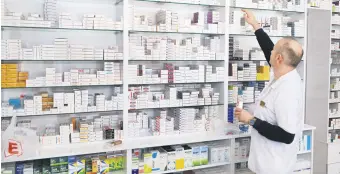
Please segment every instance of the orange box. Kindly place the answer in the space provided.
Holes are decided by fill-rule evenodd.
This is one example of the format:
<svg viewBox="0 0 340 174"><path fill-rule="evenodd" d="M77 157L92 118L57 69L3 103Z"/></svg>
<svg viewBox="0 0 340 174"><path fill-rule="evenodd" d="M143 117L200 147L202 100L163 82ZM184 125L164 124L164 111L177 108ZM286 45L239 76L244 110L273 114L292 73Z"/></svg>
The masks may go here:
<svg viewBox="0 0 340 174"><path fill-rule="evenodd" d="M18 67L18 64L7 64L7 69L16 69L17 71Z"/></svg>
<svg viewBox="0 0 340 174"><path fill-rule="evenodd" d="M26 82L17 82L17 87L26 87Z"/></svg>
<svg viewBox="0 0 340 174"><path fill-rule="evenodd" d="M48 102L48 98L47 97L43 97L42 100L42 102L47 104Z"/></svg>
<svg viewBox="0 0 340 174"><path fill-rule="evenodd" d="M19 77L28 77L29 73L27 72L19 72L18 75L19 73Z"/></svg>
<svg viewBox="0 0 340 174"><path fill-rule="evenodd" d="M28 77L18 77L19 82L20 81L24 81L28 80Z"/></svg>
<svg viewBox="0 0 340 174"><path fill-rule="evenodd" d="M257 69L257 73L264 73L264 67L262 66L258 66Z"/></svg>
<svg viewBox="0 0 340 174"><path fill-rule="evenodd" d="M7 64L1 64L1 69L7 69Z"/></svg>
<svg viewBox="0 0 340 174"><path fill-rule="evenodd" d="M48 102L52 102L53 105L53 97L48 97Z"/></svg>
<svg viewBox="0 0 340 174"><path fill-rule="evenodd" d="M1 69L1 73L3 74L7 74L7 69Z"/></svg>

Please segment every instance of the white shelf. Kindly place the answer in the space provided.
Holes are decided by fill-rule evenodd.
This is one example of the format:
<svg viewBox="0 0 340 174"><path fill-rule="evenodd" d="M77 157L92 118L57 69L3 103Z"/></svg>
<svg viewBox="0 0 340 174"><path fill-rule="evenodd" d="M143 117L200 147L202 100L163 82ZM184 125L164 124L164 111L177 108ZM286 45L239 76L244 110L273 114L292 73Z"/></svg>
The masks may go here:
<svg viewBox="0 0 340 174"><path fill-rule="evenodd" d="M156 147L168 145L186 144L190 143L203 142L232 139L233 138L238 137L238 135L216 135L216 133L210 132L205 132L201 133L197 133L181 134L174 135L156 136L152 136L137 138L139 137L133 138L133 137L129 140L125 140L125 143L129 145L129 149L146 148L151 147Z"/></svg>
<svg viewBox="0 0 340 174"><path fill-rule="evenodd" d="M222 33L213 33L197 32L183 32L167 31L159 31L143 30L129 30L129 33L153 33L168 34L192 34L207 35L216 35L223 36L226 34Z"/></svg>
<svg viewBox="0 0 340 174"><path fill-rule="evenodd" d="M131 83L128 85L135 85L133 86L140 85L169 85L184 84L201 84L216 83L224 83L224 81L216 81L212 82L194 82L178 83Z"/></svg>
<svg viewBox="0 0 340 174"><path fill-rule="evenodd" d="M328 127L329 132L331 130L340 130L340 128L338 128Z"/></svg>
<svg viewBox="0 0 340 174"><path fill-rule="evenodd" d="M178 2L172 1L174 2L167 0L168 1L162 0L135 0L138 1L146 2L161 3L173 4L188 5L204 6L213 7L225 7L224 5L208 4L193 3L185 2Z"/></svg>
<svg viewBox="0 0 340 174"><path fill-rule="evenodd" d="M227 81L230 82L269 82L269 80L229 80L231 81Z"/></svg>
<svg viewBox="0 0 340 174"><path fill-rule="evenodd" d="M329 119L336 118L340 118L340 115L333 115L328 117Z"/></svg>
<svg viewBox="0 0 340 174"><path fill-rule="evenodd" d="M316 128L316 127L305 124L303 130L306 131L311 130L315 130Z"/></svg>
<svg viewBox="0 0 340 174"><path fill-rule="evenodd" d="M232 36L255 36L255 34L251 33L233 33L228 35ZM296 36L282 35L269 35L269 37L289 37L300 38L304 38L304 36Z"/></svg>
<svg viewBox="0 0 340 174"><path fill-rule="evenodd" d="M224 163L220 163L212 164L204 165L193 167L183 169L179 170L162 171L156 172L152 172L152 174L163 174L170 173L181 172L193 170L203 169L210 168L214 167L223 166L230 164L231 163L225 162Z"/></svg>
<svg viewBox="0 0 340 174"><path fill-rule="evenodd" d="M206 9L204 10L214 9L222 11L221 13L228 13L231 8L243 8L255 10L272 11L280 15L284 15L287 13L301 16L305 13L302 11L279 9L262 9L242 7L230 7L227 5L221 5L199 4L180 2L172 2L160 0L117 0L116 5L121 4L122 6L120 10L123 14L123 21L121 21L124 25L122 30L104 29L61 28L45 27L1 26L3 32L11 33L8 31L33 32L49 33L58 32L68 32L71 34L75 31L82 33L90 32L98 35L105 34L110 35L110 34L118 36L116 41L123 49L124 60L72 60L68 59L64 60L29 60L25 59L15 60L11 60L7 59L2 61L10 63L23 62L27 63L34 62L42 63L42 61L60 66L69 61L74 61L81 64L83 61L89 64L98 62L109 61L120 61L123 65L123 84L94 85L74 86L54 86L32 87L24 87L27 88L47 88L70 87L87 87L96 90L101 90L93 87L118 86L122 86L122 90L125 97L129 86L154 85L180 85L203 84L213 84L221 88L220 94L225 96L220 98L225 100L220 102L226 104L185 106L145 108L129 109L127 96L124 100L124 107L122 110L102 111L71 113L64 113L37 115L33 115L17 116L21 117L63 115L72 115L107 113L117 111L123 111L124 135L128 133L127 127L128 119L127 115L130 111L169 108L201 107L208 106L222 106L226 111L228 103L227 91L228 82L268 82L266 81L249 80L237 81L228 81L226 76L224 79L218 79L225 81L205 82L173 83L129 83L129 79L126 75L128 69L128 65L134 64L138 64L143 61L155 65L168 61L178 62L178 64L182 64L196 61L196 64L202 64L206 63L223 66L227 70L229 62L242 61L261 61L265 62L267 60L229 60L228 39L221 39L222 50L225 50L225 60L161 60L132 59L128 57L130 48L129 43L129 35L134 34L161 36L180 36L218 36L219 38L238 37L255 37L255 34L243 33L229 34L228 14L223 14L225 32L212 33L200 32L193 32L189 30L183 30L180 32L134 30L130 30L127 24L129 19L125 15L129 15L128 10L130 5L137 5L144 2L146 6L151 6L156 9L162 8L167 9L168 7L195 8ZM233 150L232 145L235 138L246 138L251 136L251 133L231 135L225 135L214 132L204 132L202 133L196 133L158 136L138 137L138 138L126 136L121 145L115 146L108 145L111 140L106 140L101 142L87 143L80 143L64 145L48 146L40 147L36 149L34 154L30 156L23 156L6 160L2 160L2 163L14 162L66 156L100 153L125 150L127 154L131 154L131 149L138 149L171 145L195 143L212 141L225 140L231 147L231 155ZM219 163L193 167L179 170L152 172L158 174L179 172L230 165L230 169L235 165L228 162ZM127 160L126 171L121 173L131 173L131 157L128 155ZM248 170L236 171L236 173L248 174L253 173ZM313 130L316 128L306 125L304 130ZM8 92L17 92L13 90L9 90L17 88L3 88ZM82 3L75 0L62 0L77 3ZM238 162L247 162L248 159L236 160ZM92 3L97 3L97 0L86 0ZM272 37L287 37L281 35L271 36ZM303 36L295 36L296 38L303 39ZM104 0L114 4L111 0ZM227 77L228 71L224 71ZM228 173L235 170L231 169ZM119 17L117 13L115 17Z"/></svg>
<svg viewBox="0 0 340 174"><path fill-rule="evenodd" d="M42 27L26 26L1 26L1 28L5 30L8 29L23 29L36 30L40 30L42 31L47 30L45 31L52 30L59 30L76 31L101 31L110 32L114 31L119 32L123 32L123 30L121 29L93 29L77 28L67 28L51 27Z"/></svg>
<svg viewBox="0 0 340 174"><path fill-rule="evenodd" d="M53 113L49 114L33 115L17 115L17 117L24 117L39 116L45 116L58 115L62 115L77 114L84 114L99 113L105 113L117 111L123 111L122 109L120 110L114 110L104 111L100 111L84 112L68 113ZM2 114L1 118L12 117L14 116L3 116Z"/></svg>
<svg viewBox="0 0 340 174"><path fill-rule="evenodd" d="M124 60L116 59L109 60L103 59L2 59L1 61L9 62L10 61L108 61L106 62L115 61L122 61Z"/></svg>
<svg viewBox="0 0 340 174"><path fill-rule="evenodd" d="M121 83L117 83L115 84L96 85L76 85L64 86L60 85L54 86L39 86L25 87L21 87L5 88L0 88L3 89L21 89L28 88L26 89L31 88L51 88L66 87L97 87L112 86L120 86L124 84Z"/></svg>
<svg viewBox="0 0 340 174"><path fill-rule="evenodd" d="M129 59L129 61L225 61L225 60L209 59L199 60L201 59L163 59L165 60L157 59Z"/></svg>
<svg viewBox="0 0 340 174"><path fill-rule="evenodd" d="M175 106L161 107L157 107L143 108L139 108L133 109L135 108L129 108L129 111L137 110L141 110L154 109L158 109L173 108L183 108L198 107L213 106L222 106L225 104L214 104L210 105L198 105L182 106Z"/></svg>
<svg viewBox="0 0 340 174"><path fill-rule="evenodd" d="M126 145L123 141L123 144L115 146L110 145L109 142L112 142L112 140L106 140L104 141L99 142L83 143L76 143L63 145L47 146L42 146L36 149L34 154L30 156L25 155L18 157L7 159L3 159L3 154L2 156L1 163L6 163L20 161L24 161L49 158L57 157L70 156L88 154L102 153L106 152L115 151L127 150Z"/></svg>
<svg viewBox="0 0 340 174"><path fill-rule="evenodd" d="M299 13L304 13L304 11L291 10L283 9L276 9L262 8L248 7L244 7L230 6L230 8L246 9L254 10L269 11L280 12L284 12Z"/></svg>
<svg viewBox="0 0 340 174"><path fill-rule="evenodd" d="M299 150L298 155L311 153L313 151L309 150L306 150L308 151L300 151Z"/></svg>
<svg viewBox="0 0 340 174"><path fill-rule="evenodd" d="M158 136L154 136L138 138L131 138L131 140L123 140L123 143L121 145L113 146L108 143L114 140L105 140L100 142L78 143L74 143L62 145L46 146L41 146L37 148L35 154L28 156L23 156L6 160L2 159L1 162L3 163L32 160L48 158L79 155L100 153L125 150L145 148L150 147L155 147L167 145L185 144L209 141L222 140L231 139L237 137L237 135L228 135L230 136L222 135L219 136L214 133L205 133L198 133L178 135Z"/></svg>

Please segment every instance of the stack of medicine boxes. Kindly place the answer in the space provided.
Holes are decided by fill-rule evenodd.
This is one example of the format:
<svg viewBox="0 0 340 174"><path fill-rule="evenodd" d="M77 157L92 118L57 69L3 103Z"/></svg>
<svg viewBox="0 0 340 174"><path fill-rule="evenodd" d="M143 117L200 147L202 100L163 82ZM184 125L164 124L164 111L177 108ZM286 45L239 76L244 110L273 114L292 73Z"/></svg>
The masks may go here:
<svg viewBox="0 0 340 174"><path fill-rule="evenodd" d="M21 87L25 87L26 85L25 81L27 80L28 76L28 72L18 72L18 64L2 64L1 69L2 74L0 75L2 76L1 80L1 84L3 88L10 88Z"/></svg>

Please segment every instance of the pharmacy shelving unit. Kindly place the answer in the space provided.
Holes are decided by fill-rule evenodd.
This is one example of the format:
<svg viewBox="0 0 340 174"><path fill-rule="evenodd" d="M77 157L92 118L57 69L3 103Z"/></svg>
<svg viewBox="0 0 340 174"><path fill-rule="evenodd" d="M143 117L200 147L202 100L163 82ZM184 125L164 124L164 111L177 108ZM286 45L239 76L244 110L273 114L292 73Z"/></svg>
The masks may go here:
<svg viewBox="0 0 340 174"><path fill-rule="evenodd" d="M203 11L211 9L216 9L221 12L221 19L226 21L225 5L211 5L173 2L161 3L157 1L102 0L98 1L88 0L77 1L73 0L57 0L52 6L57 8L51 11L63 15L59 18L46 12L47 17L58 21L62 27L34 26L29 27L19 25L13 21L2 23L2 40L13 39L21 39L27 48L42 44L52 44L54 38L67 38L70 44L82 44L102 48L106 48L111 45L118 46L118 52L123 54L123 57L112 60L98 59L67 59L63 57L56 57L52 60L34 55L33 58L8 56L9 58L2 58L3 64L19 63L21 71L28 71L30 77L35 77L44 73L44 68L55 68L58 72L76 68L102 68L105 62L121 63L122 83L112 83L101 85L71 85L65 84L43 85L36 83L24 86L3 86L2 93L2 102L22 94L33 95L39 92L62 92L76 88L87 90L92 93L100 93L111 94L114 87L122 87L123 101L123 107L118 109L102 111L94 111L71 113L57 113L17 114L19 120L36 120L31 123L38 127L48 123L57 124L66 120L71 116L82 117L89 117L104 114L111 114L113 110L122 113L124 139L122 145L112 146L111 140L88 143L42 146L36 147L31 153L8 159L2 159L2 164L16 162L57 157L101 153L115 151L124 151L127 159L125 173L132 173L131 155L132 149L137 149L168 145L215 141L225 141L230 145L232 140L238 135L225 135L223 126L216 126L216 130L212 132L163 136L129 137L129 113L139 111L155 112L161 109L188 108L179 106L147 107L130 108L128 95L130 87L141 86L149 86L158 90L171 85L199 85L210 84L218 89L221 95L220 99L217 104L190 106L196 108L200 108L213 105L219 108L222 121L227 109L224 103L228 102L227 93L223 91L227 88L227 73L222 75L222 79L209 82L194 82L169 84L165 83L135 82L131 81L129 74L129 65L143 64L150 68L162 68L162 64L169 63L180 66L190 64L211 65L215 67L228 67L223 58L218 60L205 59L199 60L164 60L132 59L132 48L128 39L133 35L170 37L213 36L222 38L221 50L227 50L227 46L224 32L218 32L203 33L190 31L182 32L156 32L130 28L129 23L132 22L129 16L131 12L131 5L156 12L161 9L179 9L185 12L189 9L196 13L197 8ZM68 20L84 14L90 14L86 17L90 18L99 13L121 22L122 28L109 29L105 28L95 29L73 28L77 22ZM43 14L41 7L44 1L31 3L19 0L13 1L4 1L8 10L18 12ZM181 171L216 167L217 166L224 166L230 169L230 162L224 162L180 170ZM13 117L9 113L1 117ZM227 25L219 25L223 28L227 28ZM228 57L223 54L228 52L222 52L222 57ZM177 171L167 171L162 173L168 173ZM66 26L73 24L71 28ZM15 13L13 18L17 17Z"/></svg>
<svg viewBox="0 0 340 174"><path fill-rule="evenodd" d="M246 159L239 161L234 158L236 141L241 138L248 138L250 133L240 133L234 129L234 125L225 125L218 121L214 123L213 130L201 133L192 133L175 135L135 137L130 135L131 131L129 113L139 112L155 113L162 109L199 108L206 107L211 105L187 106L183 107L167 105L163 107L139 107L131 109L129 97L131 87L146 86L159 91L173 85L201 85L210 84L220 93L219 102L213 106L218 107L218 116L220 120L227 120L228 106L230 99L227 91L229 84L242 83L265 83L263 79L250 80L228 79L229 62L247 63L252 62L261 65L265 65L264 58L257 60L228 60L229 54L229 37L251 40L251 46L257 45L254 34L248 33L235 33L230 31L234 28L229 28L230 10L240 11L240 7L233 7L221 1L220 5L185 3L178 1L167 2L155 0L76 0L56 0L56 11L63 14L66 19L85 14L103 14L117 21L121 21L121 27L110 29L105 28L97 29L72 28L66 27L69 23L65 21L63 27L30 26L19 26L15 23L2 23L2 40L11 39L21 39L27 47L43 44L52 44L55 38L68 38L69 44L79 44L90 45L101 48L106 48L110 46L118 46L117 53L124 55L113 60L67 59L59 57L52 60L44 58L36 59L26 57L6 59L2 58L2 63L16 63L20 65L22 71L28 71L30 76L37 76L43 74L45 68L56 68L58 72L66 71L73 68L103 68L104 62L120 63L122 75L121 82L99 85L84 85L80 86L64 85L54 85L44 86L35 83L29 87L17 87L10 86L2 89L2 102L12 97L17 97L22 94L33 95L40 92L64 92L76 88L87 90L92 93L102 93L112 95L113 88L121 87L123 108L95 111L72 113L62 113L18 114L18 120L32 120L32 124L37 127L50 123L56 124L65 122L70 117L91 117L103 114L119 113L122 117L124 138L121 145L113 146L111 140L100 141L91 143L75 143L62 145L44 146L36 147L32 153L9 159L1 159L3 164L7 163L66 156L82 155L118 151L123 151L126 155L126 163L125 170L121 173L131 173L133 167L132 160L132 150L170 145L217 141L222 141L229 146L231 150L229 162L217 163L174 171L156 172L160 173L167 173L209 168L224 167L230 174L247 172L247 170L241 172L235 170L236 163L246 161ZM220 54L225 58L213 60L207 58L196 60L187 59L151 60L147 57L135 59L136 48L130 42L130 37L151 37L178 38L214 36L221 39L220 49L224 51ZM131 79L130 71L133 65L145 65L144 68L157 69L163 68L164 62L178 66L192 65L210 65L214 68L219 66L224 68L223 78L212 82L164 83L137 82ZM224 28L224 32L197 32L190 30L179 32L169 31L157 32L142 28L135 28L130 25L137 21L143 24L154 23L154 17L149 22L146 16L154 15L160 9L171 10L186 17L191 12L205 12L209 10L219 11L221 22L220 27ZM18 12L44 14L41 9L43 1L28 2L21 0L2 0L10 10ZM269 14L285 15L303 18L305 11L248 8L260 13ZM312 151L303 151L298 155L312 159ZM304 36L298 36L298 39L306 43ZM272 37L275 41L283 36L276 35ZM136 21L131 15L141 16ZM2 114L2 118L12 116ZM234 133L229 136L225 132ZM301 72L305 71L302 65ZM144 54L144 50L138 53ZM51 14L51 18L56 17ZM136 73L135 69L131 70Z"/></svg>
<svg viewBox="0 0 340 174"><path fill-rule="evenodd" d="M315 133L314 150L314 160L313 167L315 173L322 173L335 174L340 172L339 157L340 146L338 143L337 132L334 121L337 119L338 107L337 101L338 95L337 90L337 69L339 68L337 64L338 59L337 52L339 48L338 35L339 28L335 25L338 23L337 12L335 11L339 11L339 7L332 7L332 1L324 1L321 7L309 7L308 16L308 44L307 42L308 49L306 54L308 58L306 72L307 76L306 101L306 123L317 127ZM323 19L323 22L313 22L318 19Z"/></svg>

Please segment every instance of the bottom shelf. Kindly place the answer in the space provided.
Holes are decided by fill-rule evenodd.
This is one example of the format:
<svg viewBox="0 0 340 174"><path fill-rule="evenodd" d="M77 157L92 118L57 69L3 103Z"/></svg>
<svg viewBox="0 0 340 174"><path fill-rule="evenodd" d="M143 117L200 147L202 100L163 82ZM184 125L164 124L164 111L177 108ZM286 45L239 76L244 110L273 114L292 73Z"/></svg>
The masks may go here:
<svg viewBox="0 0 340 174"><path fill-rule="evenodd" d="M194 170L203 169L215 167L222 166L230 164L229 162L224 162L222 163L218 163L205 165L193 167L183 169L179 170L174 170L164 171L152 172L152 174L163 174L170 173L181 172Z"/></svg>

